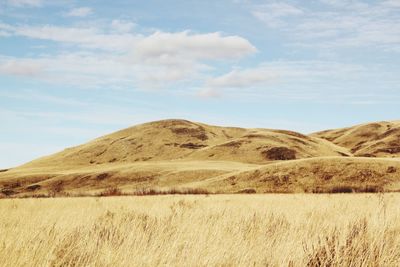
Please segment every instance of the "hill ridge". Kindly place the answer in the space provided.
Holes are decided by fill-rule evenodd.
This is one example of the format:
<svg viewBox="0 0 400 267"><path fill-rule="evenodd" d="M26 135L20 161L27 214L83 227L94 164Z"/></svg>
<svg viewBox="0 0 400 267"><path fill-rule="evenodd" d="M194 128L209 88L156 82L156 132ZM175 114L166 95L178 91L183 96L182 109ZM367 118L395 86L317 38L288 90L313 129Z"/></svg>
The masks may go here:
<svg viewBox="0 0 400 267"><path fill-rule="evenodd" d="M398 171L400 167L400 121L367 123L345 128L322 131L308 135L288 130L213 126L198 122L176 119L169 119L140 124L99 137L81 145L66 149L58 153L34 160L16 168L0 172L0 192L10 192L15 196L31 195L50 191L60 186L67 192L94 192L115 186L126 190L137 190L142 188L198 186L213 192L236 192L252 186L256 192L310 192L334 186L374 186L383 190L400 190Z"/></svg>

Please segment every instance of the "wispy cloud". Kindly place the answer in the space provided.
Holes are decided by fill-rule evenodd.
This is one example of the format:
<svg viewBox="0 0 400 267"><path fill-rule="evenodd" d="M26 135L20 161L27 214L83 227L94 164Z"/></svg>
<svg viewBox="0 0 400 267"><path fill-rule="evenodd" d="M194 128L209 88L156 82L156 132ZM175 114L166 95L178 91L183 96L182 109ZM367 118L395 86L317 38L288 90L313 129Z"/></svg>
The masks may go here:
<svg viewBox="0 0 400 267"><path fill-rule="evenodd" d="M382 4L385 6L393 7L398 8L400 8L400 1L398 0L387 0L389 1L384 1Z"/></svg>
<svg viewBox="0 0 400 267"><path fill-rule="evenodd" d="M275 2L277 3L271 3L259 5L253 9L252 14L256 17L261 20L267 25L272 28L281 27L286 25L285 18L292 16L297 16L303 14L303 11L299 8L298 8L293 5L287 3L279 2L281 3Z"/></svg>
<svg viewBox="0 0 400 267"><path fill-rule="evenodd" d="M299 11L294 6L287 4L283 4L257 5L252 7L252 14L258 19L265 23L269 27L279 28L282 33L286 34L291 44L298 45L304 47L336 48L357 47L374 47L388 51L398 51L400 47L400 21L399 2L394 0L388 1L367 2L365 1L354 1L320 0L318 5L303 7Z"/></svg>
<svg viewBox="0 0 400 267"><path fill-rule="evenodd" d="M99 49L113 51L127 51L139 37L131 34L120 34L106 33L95 27L63 27L50 25L38 26L13 26L9 25L10 29L8 32L14 35L36 39L45 40L74 45L78 45L83 48L94 49Z"/></svg>
<svg viewBox="0 0 400 267"><path fill-rule="evenodd" d="M93 88L105 86L117 87L122 85L129 86L135 85L135 71L134 67L123 62L121 58L117 56L104 54L86 53L64 53L54 56L45 55L38 58L20 58L0 57L0 74L18 76L24 76L55 84L71 85L80 88Z"/></svg>
<svg viewBox="0 0 400 267"><path fill-rule="evenodd" d="M34 90L21 90L18 92L0 92L0 97L4 99L21 100L35 101L36 102L56 105L60 106L87 106L88 104L87 102L83 102L79 100L74 99L65 97L60 97L52 95L40 93Z"/></svg>
<svg viewBox="0 0 400 267"><path fill-rule="evenodd" d="M6 3L13 6L20 7L26 7L24 6L33 7L38 7L42 5L43 4L43 0L6 0Z"/></svg>
<svg viewBox="0 0 400 267"><path fill-rule="evenodd" d="M3 59L3 61L0 57L0 74L19 76L29 76L31 77L39 75L42 71L42 65L37 61L33 59L19 59L15 58L11 59Z"/></svg>
<svg viewBox="0 0 400 267"><path fill-rule="evenodd" d="M20 58L0 57L0 72L4 75L12 75L33 76L40 79L53 82L68 82L77 85L96 86L110 84L139 85L139 87L164 87L171 83L194 79L203 72L212 68L205 62L214 61L235 60L258 51L248 40L238 36L226 36L219 33L194 33L187 31L171 33L158 31L147 35L128 32L134 27L133 23L113 20L111 24L111 30L93 27L62 27L49 25L39 26L16 26L4 24L0 25L0 29L6 31L9 35L13 35L36 39L46 40L73 47L77 47L77 52L66 52L51 56L45 55L34 58ZM118 27L118 31L112 30Z"/></svg>
<svg viewBox="0 0 400 267"><path fill-rule="evenodd" d="M263 98L270 99L304 99L311 100L315 102L326 101L331 101L335 98L339 99L338 102L346 103L352 101L364 101L364 99L370 99L372 95L376 96L380 95L380 88L373 88L366 86L377 82L381 87L389 87L396 84L400 79L396 74L395 70L387 72L381 65L370 64L370 65L321 60L301 61L281 60L261 63L258 67L235 69L224 74L212 77L207 79L202 87L199 91L198 96L205 97L220 97L224 95L230 97L242 99L247 98L259 99ZM379 101L382 102L390 100L391 96L381 96Z"/></svg>
<svg viewBox="0 0 400 267"><path fill-rule="evenodd" d="M112 29L118 32L123 33L131 32L136 26L136 23L129 21L114 19L113 21L112 19L111 25Z"/></svg>
<svg viewBox="0 0 400 267"><path fill-rule="evenodd" d="M136 56L143 58L177 57L182 55L186 58L220 59L233 58L238 58L258 51L248 40L238 36L224 36L219 32L199 34L188 31L178 32L173 33L158 31L146 36L139 34L120 32L107 32L100 28L92 27L62 27L50 25L38 26L14 26L1 23L0 28L10 34L36 39L40 39L69 44L78 45L84 48L98 49L123 52L134 51ZM110 24L114 28L126 28L134 26L128 22L114 21Z"/></svg>
<svg viewBox="0 0 400 267"><path fill-rule="evenodd" d="M89 7L80 7L78 8L74 8L67 13L66 12L66 16L73 17L86 17L92 14L93 12L93 10Z"/></svg>
<svg viewBox="0 0 400 267"><path fill-rule="evenodd" d="M208 80L207 85L208 87L221 88L249 88L260 85L264 84L269 81L273 80L277 75L272 71L267 68L252 68L254 69L234 70L221 76L216 77Z"/></svg>
<svg viewBox="0 0 400 267"><path fill-rule="evenodd" d="M266 86L270 82L276 79L279 74L275 71L267 67L261 67L245 69L235 69L225 74L207 79L205 83L204 88L199 91L198 95L201 97L211 97L213 98L222 96L222 92L226 89L233 90L251 90L256 87Z"/></svg>

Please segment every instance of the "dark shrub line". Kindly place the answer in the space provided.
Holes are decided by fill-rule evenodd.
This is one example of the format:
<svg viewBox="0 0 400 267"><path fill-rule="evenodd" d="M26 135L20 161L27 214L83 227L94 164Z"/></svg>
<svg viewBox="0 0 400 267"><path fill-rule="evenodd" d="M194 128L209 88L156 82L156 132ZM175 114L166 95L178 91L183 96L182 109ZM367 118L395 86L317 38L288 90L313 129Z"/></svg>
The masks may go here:
<svg viewBox="0 0 400 267"><path fill-rule="evenodd" d="M174 188L165 190L159 189L153 189L149 188L151 189L142 189L132 192L131 195L139 196L152 195L171 195L175 194L186 195L194 195L198 194L205 195L211 194L208 190L199 188L184 188L180 189ZM211 193L214 194L216 193Z"/></svg>
<svg viewBox="0 0 400 267"><path fill-rule="evenodd" d="M61 192L51 191L43 193L32 193L24 195L18 195L16 191L11 195L7 195L8 192L0 191L0 198L46 198L69 197L99 197L122 196L141 196L164 195L199 195L222 194L257 194L256 190L252 188L247 188L234 192L229 192L225 193L220 191L211 192L205 189L199 188L176 188L166 189L144 188L129 192L125 192L117 187L110 187L100 192L94 193L73 193L62 191ZM327 194L350 193L381 193L400 192L400 190L385 191L382 187L374 185L358 186L354 186L338 185L340 186L323 187L319 187L308 189L304 192L307 194ZM271 189L269 190L264 190L261 194L292 194L292 191Z"/></svg>
<svg viewBox="0 0 400 267"><path fill-rule="evenodd" d="M319 187L312 189L311 193L318 193L316 194L323 193L328 193L332 194L341 193L378 193L385 192L383 188L380 186L373 185L359 186L351 186L342 185L338 186L333 186L324 188L320 187Z"/></svg>

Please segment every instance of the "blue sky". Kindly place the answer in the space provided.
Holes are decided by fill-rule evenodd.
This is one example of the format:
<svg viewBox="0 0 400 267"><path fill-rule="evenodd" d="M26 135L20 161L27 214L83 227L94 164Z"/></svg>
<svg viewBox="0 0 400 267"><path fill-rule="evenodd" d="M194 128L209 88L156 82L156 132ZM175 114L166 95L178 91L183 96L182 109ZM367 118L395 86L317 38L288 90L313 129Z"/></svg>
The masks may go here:
<svg viewBox="0 0 400 267"><path fill-rule="evenodd" d="M121 0L107 1L29 0L0 0L0 152L0 167L11 167L70 146L76 145L110 132L144 122L168 118L180 118L220 125L291 129L306 133L323 129L341 127L364 122L399 119L400 81L400 0L370 1L347 0L279 1L255 1L247 0L201 1L182 0L178 1L133 1Z"/></svg>

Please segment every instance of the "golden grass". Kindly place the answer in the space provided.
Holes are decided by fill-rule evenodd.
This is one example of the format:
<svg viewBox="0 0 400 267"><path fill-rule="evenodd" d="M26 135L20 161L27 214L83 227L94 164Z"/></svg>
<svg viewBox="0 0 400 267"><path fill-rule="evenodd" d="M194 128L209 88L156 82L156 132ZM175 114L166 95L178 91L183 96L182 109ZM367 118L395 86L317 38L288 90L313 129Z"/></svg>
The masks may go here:
<svg viewBox="0 0 400 267"><path fill-rule="evenodd" d="M142 190L158 189L164 191L172 189L204 189L211 193L235 193L249 188L253 189L258 193L274 193L335 192L337 187L346 187L355 192L371 191L395 192L400 191L400 180L398 179L400 171L400 159L376 158L326 157L283 161L279 161L262 165L223 161L162 161L99 165L68 170L58 173L51 169L47 171L40 169L13 169L0 175L0 197L22 197L40 195L94 195L100 192L114 187L124 192L136 192ZM50 176L42 173L54 173Z"/></svg>
<svg viewBox="0 0 400 267"><path fill-rule="evenodd" d="M166 196L90 198L24 199L0 199L0 266L195 266L380 266L400 266L400 195L396 194L298 195L250 195Z"/></svg>

